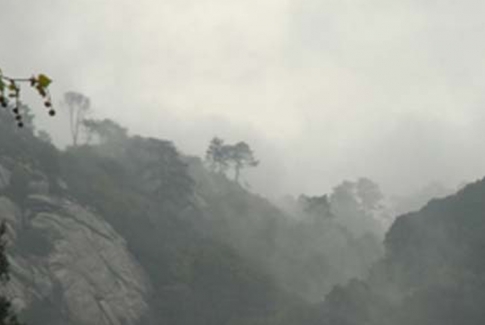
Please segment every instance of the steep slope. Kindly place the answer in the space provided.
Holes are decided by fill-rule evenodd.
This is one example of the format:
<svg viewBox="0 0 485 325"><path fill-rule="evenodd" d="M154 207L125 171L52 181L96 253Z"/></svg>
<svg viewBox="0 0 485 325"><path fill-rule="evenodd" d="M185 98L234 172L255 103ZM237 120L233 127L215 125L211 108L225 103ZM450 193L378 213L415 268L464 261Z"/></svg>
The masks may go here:
<svg viewBox="0 0 485 325"><path fill-rule="evenodd" d="M443 199L433 200L420 211L401 216L395 222L386 236L386 257L376 265L370 277L365 281L355 281L344 287L337 287L329 295L318 316L313 320L319 324L377 324L414 324L418 325L459 324L479 325L485 322L485 261L483 254L485 243L485 179L466 187L456 194Z"/></svg>
<svg viewBox="0 0 485 325"><path fill-rule="evenodd" d="M89 204L105 218L126 240L130 250L149 276L152 288L149 298L151 310L142 321L143 323L198 324L241 324L251 319L264 319L271 316L281 304L286 305L289 298L282 294L269 275L255 263L242 255L234 247L217 239L210 230L213 226L202 213L193 181L182 158L170 142L162 140L137 137L126 137L119 141L106 141L98 145L73 148L64 153L61 164L62 174L69 188L68 193L84 204Z"/></svg>
<svg viewBox="0 0 485 325"><path fill-rule="evenodd" d="M382 256L382 245L378 237L365 229L371 229L372 219L350 192L339 193L339 200L331 207L326 195L314 200L328 204L327 208L306 206L305 202L313 198L302 197L300 201L294 203L294 208L290 215L289 208L286 213L263 197L249 192L237 183L230 180L222 174L209 172L198 158L188 159L190 173L195 182L195 189L199 210L203 219L206 233L235 249L249 261L253 261L269 274L283 290L308 302L321 302L334 285L346 283L349 279L365 276L373 263ZM351 231L358 225L368 225L356 231ZM335 207L336 213L331 211Z"/></svg>
<svg viewBox="0 0 485 325"><path fill-rule="evenodd" d="M68 148L62 151L35 136L32 129L18 130L9 126L1 112L0 139L0 208L9 222L14 279L9 289L25 319L33 323L66 324L194 324L221 325L292 324L313 317L314 312L308 309L308 302L321 301L334 284L345 284L351 277L363 277L372 262L380 256L380 242L370 234L355 234L339 222L326 215L316 214L295 219L290 217L260 196L250 193L238 184L207 170L198 158L183 157L170 141L128 135L124 129L111 121L99 123L95 136L97 143ZM348 192L343 199L355 202L352 214L359 214L360 207Z"/></svg>
<svg viewBox="0 0 485 325"><path fill-rule="evenodd" d="M34 136L32 125L28 123L23 129L17 129L8 112L1 110L0 115L0 216L7 221L12 279L6 289L25 320L32 324L93 324L130 324L140 318L148 309L147 297L150 290L149 281L143 270L128 249L126 241L99 214L73 200L60 176L59 152L54 146Z"/></svg>
<svg viewBox="0 0 485 325"><path fill-rule="evenodd" d="M42 195L30 195L25 205L21 209L4 197L0 197L1 214L10 222L12 253L15 257L12 261L12 271L13 278L9 288L19 304L29 309L24 317L29 323L71 324L132 324L147 312L148 306L145 300L149 290L149 283L142 269L127 249L125 240L108 224L98 216L75 203Z"/></svg>

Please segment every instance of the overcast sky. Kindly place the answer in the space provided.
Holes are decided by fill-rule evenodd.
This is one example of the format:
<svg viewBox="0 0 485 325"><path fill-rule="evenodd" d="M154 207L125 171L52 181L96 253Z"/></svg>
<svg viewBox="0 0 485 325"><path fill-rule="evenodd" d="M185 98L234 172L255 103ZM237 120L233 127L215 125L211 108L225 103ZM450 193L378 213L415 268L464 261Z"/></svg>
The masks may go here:
<svg viewBox="0 0 485 325"><path fill-rule="evenodd" d="M110 117L129 127L132 132L172 139L185 153L202 154L211 136L218 135L229 141L247 140L263 163L248 177L254 189L270 194L297 193L323 193L342 180L365 176L375 179L387 192L408 192L434 180L453 186L464 180L473 180L485 175L485 1L427 0L176 0L0 0L0 64L6 74L23 76L39 70L54 78L53 95L58 100L66 90L80 91L90 97L97 117ZM66 125L62 115L44 126L58 138ZM41 105L32 98L30 104L44 117Z"/></svg>

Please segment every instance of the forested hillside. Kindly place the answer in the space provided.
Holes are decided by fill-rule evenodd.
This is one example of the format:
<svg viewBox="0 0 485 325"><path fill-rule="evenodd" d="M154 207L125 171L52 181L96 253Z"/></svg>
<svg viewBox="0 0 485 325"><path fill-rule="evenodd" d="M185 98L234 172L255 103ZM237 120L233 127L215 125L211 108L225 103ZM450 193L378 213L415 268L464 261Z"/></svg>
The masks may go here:
<svg viewBox="0 0 485 325"><path fill-rule="evenodd" d="M338 286L328 295L324 304L318 308L318 315L314 319L315 323L333 325L374 324L379 325L390 324L401 325L408 324L425 325L462 324L477 325L485 322L485 260L483 256L483 250L485 246L485 179L467 186L455 195L442 199L430 201L421 211L400 216L394 223L386 236L385 242L386 254L380 262L375 264L370 276L364 281L355 280L344 286Z"/></svg>
<svg viewBox="0 0 485 325"><path fill-rule="evenodd" d="M16 128L8 114L1 112L0 209L8 223L13 280L7 289L23 319L30 324L90 324L95 319L97 324L243 324L247 325L306 324L350 325L365 324L480 324L485 318L483 306L484 278L483 248L485 180L471 185L454 196L433 201L420 211L398 217L384 238L385 223L391 220L378 185L365 178L343 182L326 195L289 198L278 207L261 196L251 193L223 174L208 169L200 158L185 156L170 141L130 135L124 128L110 120L96 121L92 143L73 146L61 151L55 148L43 133L36 132L32 121L22 130Z"/></svg>
<svg viewBox="0 0 485 325"><path fill-rule="evenodd" d="M101 324L161 324L281 324L289 322L295 311L305 310L310 303L321 301L334 284L344 283L352 277L365 275L371 264L382 254L378 236L366 231L356 234L336 220L346 220L344 214L339 219L326 196L319 198L302 197L292 203L293 209L285 212L258 195L252 194L224 175L209 170L200 158L183 156L170 141L129 135L124 128L110 120L94 121L91 135L95 140L90 144L71 146L61 152L53 146L43 132L36 132L32 120L22 131L12 125L8 114L2 113L2 152L0 158L2 169L2 208L9 222L14 279L10 290L27 323L46 322L53 324L83 324L95 318ZM354 209L346 218L356 217L364 208L353 193L347 192Z"/></svg>

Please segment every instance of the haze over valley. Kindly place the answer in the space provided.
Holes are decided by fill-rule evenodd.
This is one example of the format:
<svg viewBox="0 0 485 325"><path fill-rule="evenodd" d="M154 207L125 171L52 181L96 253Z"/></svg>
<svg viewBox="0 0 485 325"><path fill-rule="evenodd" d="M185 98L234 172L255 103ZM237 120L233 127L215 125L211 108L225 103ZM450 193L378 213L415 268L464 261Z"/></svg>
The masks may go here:
<svg viewBox="0 0 485 325"><path fill-rule="evenodd" d="M485 4L479 1L457 2L388 1L286 0L213 0L119 1L1 0L0 7L0 107L0 324L109 325L477 325L485 324L485 178L484 132L485 108Z"/></svg>

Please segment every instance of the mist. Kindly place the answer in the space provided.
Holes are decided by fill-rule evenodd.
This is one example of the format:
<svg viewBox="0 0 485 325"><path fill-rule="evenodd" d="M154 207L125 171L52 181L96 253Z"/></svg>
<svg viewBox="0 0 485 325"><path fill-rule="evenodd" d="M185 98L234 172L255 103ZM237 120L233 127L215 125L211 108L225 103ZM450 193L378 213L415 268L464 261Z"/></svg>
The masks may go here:
<svg viewBox="0 0 485 325"><path fill-rule="evenodd" d="M485 159L482 148L485 137L485 40L484 3L480 1L354 0L165 0L114 1L0 0L0 81L43 73L53 80L50 88L56 115L43 108L49 106L25 85L20 114L13 99L0 110L0 272L1 283L0 306L32 324L38 321L51 324L216 325L334 325L483 324L485 295L483 254ZM82 112L73 137L73 111ZM5 102L3 82L0 87L1 103ZM64 100L69 93L77 100Z"/></svg>
<svg viewBox="0 0 485 325"><path fill-rule="evenodd" d="M484 133L482 126L485 117L483 112L484 56L482 11L484 6L480 1L427 3L416 1L273 1L168 1L162 2L144 0L135 4L129 1L66 2L56 1L3 1L0 16L3 26L0 35L5 44L0 57L9 74L22 76L41 69L55 80L54 98L60 98L65 91L76 90L90 97L95 106L97 116L114 118L134 132L173 139L187 154L201 154L212 136L258 139L255 143L264 143L257 151L262 167L249 176L255 190L268 195L327 192L341 180L365 176L376 180L386 191L398 194L409 193L432 181L440 181L452 187L462 182L476 179L481 175L485 161L479 149ZM48 127L60 145L66 144L64 131L55 122ZM269 172L273 182L257 182Z"/></svg>

